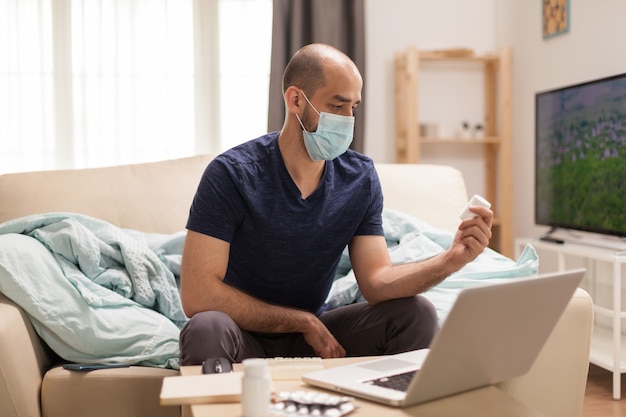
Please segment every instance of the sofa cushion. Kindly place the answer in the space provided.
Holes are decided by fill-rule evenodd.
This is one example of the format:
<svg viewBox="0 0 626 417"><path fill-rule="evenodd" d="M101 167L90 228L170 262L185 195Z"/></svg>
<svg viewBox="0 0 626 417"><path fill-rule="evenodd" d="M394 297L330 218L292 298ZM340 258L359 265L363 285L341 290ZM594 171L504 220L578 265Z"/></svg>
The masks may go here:
<svg viewBox="0 0 626 417"><path fill-rule="evenodd" d="M127 368L106 369L86 372L65 370L60 365L49 370L45 375L43 380L41 398L42 415L49 417L87 416L92 417L180 417L180 407L174 406L161 406L159 398L163 377L179 375L179 371L157 368L132 366Z"/></svg>
<svg viewBox="0 0 626 417"><path fill-rule="evenodd" d="M207 155L156 162L89 169L33 172L0 175L0 223L26 215L53 212L76 212L107 221L123 228L159 233L173 233L184 229L192 199L204 169L212 157Z"/></svg>
<svg viewBox="0 0 626 417"><path fill-rule="evenodd" d="M384 199L384 207L403 212L423 221L437 228L455 233L460 223L459 215L468 201L466 187L462 173L454 167L441 165L417 164L376 164L376 168L380 178Z"/></svg>

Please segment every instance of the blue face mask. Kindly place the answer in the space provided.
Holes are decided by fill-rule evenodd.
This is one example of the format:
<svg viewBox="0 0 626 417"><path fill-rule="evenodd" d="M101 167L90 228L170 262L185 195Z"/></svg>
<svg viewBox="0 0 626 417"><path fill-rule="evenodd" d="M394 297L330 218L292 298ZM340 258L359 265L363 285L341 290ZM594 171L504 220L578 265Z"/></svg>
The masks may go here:
<svg viewBox="0 0 626 417"><path fill-rule="evenodd" d="M315 132L308 132L297 114L295 114L302 127L305 145L308 153L312 160L316 161L325 160L332 160L344 153L348 148L352 142L354 129L354 116L344 116L323 112L318 112L301 90L302 93L307 102L319 116L318 126Z"/></svg>

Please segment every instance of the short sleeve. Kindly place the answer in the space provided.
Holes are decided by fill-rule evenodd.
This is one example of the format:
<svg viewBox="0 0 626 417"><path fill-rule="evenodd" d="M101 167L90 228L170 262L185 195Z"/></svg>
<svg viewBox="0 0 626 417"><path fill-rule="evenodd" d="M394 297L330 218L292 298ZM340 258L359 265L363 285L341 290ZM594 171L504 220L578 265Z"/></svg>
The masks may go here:
<svg viewBox="0 0 626 417"><path fill-rule="evenodd" d="M362 221L356 231L355 235L384 235L382 220L383 200L383 196L380 181L377 173L373 164L369 167L369 193L370 197L368 206Z"/></svg>
<svg viewBox="0 0 626 417"><path fill-rule="evenodd" d="M238 192L235 174L225 158L218 157L210 162L203 174L192 203L186 227L190 230L215 237L230 243L242 216L242 202Z"/></svg>

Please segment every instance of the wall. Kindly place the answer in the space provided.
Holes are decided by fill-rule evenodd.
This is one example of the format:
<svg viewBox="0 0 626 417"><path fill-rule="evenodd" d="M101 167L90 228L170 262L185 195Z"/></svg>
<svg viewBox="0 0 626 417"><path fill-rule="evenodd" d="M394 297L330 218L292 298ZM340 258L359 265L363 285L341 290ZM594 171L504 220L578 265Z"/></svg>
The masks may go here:
<svg viewBox="0 0 626 417"><path fill-rule="evenodd" d="M513 49L513 130L514 236L519 237L537 235L544 232L545 228L535 226L533 214L534 200L534 94L538 91L609 75L626 72L626 52L621 41L626 38L626 27L623 23L626 12L626 0L570 0L570 32L547 40L542 39L541 2L522 0L385 0L366 0L367 71L366 78L367 122L366 153L380 163L394 161L395 116L393 67L395 53L411 45L424 49L468 47L480 52L496 51L500 45L511 45ZM479 174L470 166L463 170L468 183L480 183Z"/></svg>
<svg viewBox="0 0 626 417"><path fill-rule="evenodd" d="M366 117L366 144L365 153L378 162L395 162L395 137L394 62L396 53L412 45L421 49L470 48L479 53L495 51L495 0L385 0L366 0L366 58L365 97L367 101L366 114L357 116ZM482 121L482 104L476 102L476 97L482 97L482 72L474 70L469 79L463 79L463 94L459 94L458 89L448 84L453 78L439 79L427 78L434 74L423 68L420 79L420 115L423 120L440 121L447 118L445 128L450 132L466 117L476 121ZM446 163L452 159L454 164L466 174L469 193L482 193L484 188L484 171L482 167L482 151L480 147L465 147L461 150L451 149L447 146L425 148L421 163ZM458 111L471 109L469 114L450 112L452 104ZM470 158L460 153L470 151Z"/></svg>
<svg viewBox="0 0 626 417"><path fill-rule="evenodd" d="M570 0L570 32L546 40L542 39L541 31L541 11L537 2L537 7L529 7L526 2L518 0L499 0L497 10L498 22L496 35L500 41L512 43L514 53L514 133L513 137L514 169L514 235L519 236L532 236L545 232L546 228L534 226L534 94L539 91L610 75L626 72L626 52L621 41L626 38L626 27L623 23L626 12L626 1L622 0Z"/></svg>
<svg viewBox="0 0 626 417"><path fill-rule="evenodd" d="M498 0L496 36L499 41L512 44L514 53L514 115L513 152L515 156L513 181L514 185L514 233L516 237L536 236L546 232L547 227L539 227L534 224L534 96L536 92L565 85L626 72L626 52L621 41L626 38L626 27L623 23L626 12L626 0L570 0L570 31L544 41L541 35L541 12L538 7L529 7L520 0ZM590 278L582 284L592 295L595 303L611 309L613 301L612 265L605 262L587 264L573 257L566 257L565 268L581 266L595 269L595 279ZM539 251L541 272L557 270L557 257L552 253ZM626 289L622 290L622 310L626 310ZM599 315L599 323L611 323L609 318ZM626 276L626 267L622 266L622 276Z"/></svg>
<svg viewBox="0 0 626 417"><path fill-rule="evenodd" d="M367 133L365 153L380 162L393 162L395 158L394 140L395 136L394 78L393 74L395 53L409 46L416 46L422 49L437 49L461 47L472 48L478 52L494 51L494 0L474 0L470 1L458 0L366 0L366 77L365 82L367 105L366 123Z"/></svg>

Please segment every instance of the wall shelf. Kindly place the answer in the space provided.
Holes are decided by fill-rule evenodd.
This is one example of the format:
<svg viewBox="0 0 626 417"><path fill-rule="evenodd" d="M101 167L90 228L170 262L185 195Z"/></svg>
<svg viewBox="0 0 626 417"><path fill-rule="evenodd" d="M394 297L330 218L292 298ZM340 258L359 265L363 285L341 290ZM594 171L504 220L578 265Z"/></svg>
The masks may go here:
<svg viewBox="0 0 626 417"><path fill-rule="evenodd" d="M442 145L464 146L471 145L483 147L483 163L485 171L485 197L491 202L495 217L492 243L492 247L506 256L513 257L512 214L512 165L511 147L512 125L512 53L510 47L503 48L496 54L474 55L471 50L463 49L444 51L419 51L414 47L410 47L405 50L397 53L395 63L396 138L396 161L400 163L419 163L422 155L421 145L433 146ZM428 62L435 62L452 65L456 62L467 62L477 66L483 74L484 84L483 94L484 98L484 137L476 138L461 138L453 137L433 138L420 136L419 91L420 65Z"/></svg>

